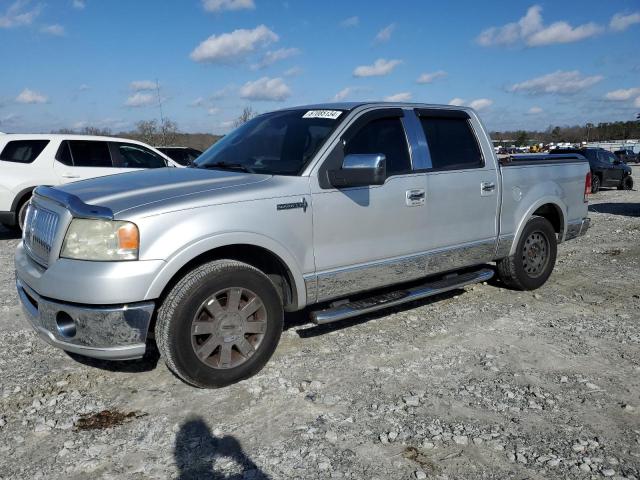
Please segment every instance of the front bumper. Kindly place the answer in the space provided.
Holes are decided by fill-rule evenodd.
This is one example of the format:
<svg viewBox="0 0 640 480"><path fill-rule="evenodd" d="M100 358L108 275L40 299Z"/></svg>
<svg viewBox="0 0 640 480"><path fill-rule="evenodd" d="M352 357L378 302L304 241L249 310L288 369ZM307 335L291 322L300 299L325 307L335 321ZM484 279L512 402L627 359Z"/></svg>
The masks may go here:
<svg viewBox="0 0 640 480"><path fill-rule="evenodd" d="M59 302L42 297L17 277L16 284L23 309L32 326L43 339L50 344L66 351L96 358L118 360L139 358L144 355L148 330L155 306L153 302L144 302L113 306L93 306Z"/></svg>
<svg viewBox="0 0 640 480"><path fill-rule="evenodd" d="M567 230L565 237L565 241L573 239L583 235L586 233L590 226L591 219L587 217L580 221L572 223L568 225Z"/></svg>

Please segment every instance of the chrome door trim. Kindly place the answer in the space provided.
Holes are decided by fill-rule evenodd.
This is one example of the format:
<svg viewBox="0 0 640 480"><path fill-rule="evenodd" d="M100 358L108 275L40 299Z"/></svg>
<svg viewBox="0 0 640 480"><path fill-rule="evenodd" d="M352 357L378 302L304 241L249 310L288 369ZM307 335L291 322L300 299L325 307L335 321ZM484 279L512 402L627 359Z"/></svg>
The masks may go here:
<svg viewBox="0 0 640 480"><path fill-rule="evenodd" d="M305 278L309 303L313 303L313 296L316 302L320 302L351 294L413 280L437 273L480 264L492 261L496 250L496 238L490 238L470 243L437 249L401 257L320 272L313 277ZM316 295L311 294L315 289Z"/></svg>

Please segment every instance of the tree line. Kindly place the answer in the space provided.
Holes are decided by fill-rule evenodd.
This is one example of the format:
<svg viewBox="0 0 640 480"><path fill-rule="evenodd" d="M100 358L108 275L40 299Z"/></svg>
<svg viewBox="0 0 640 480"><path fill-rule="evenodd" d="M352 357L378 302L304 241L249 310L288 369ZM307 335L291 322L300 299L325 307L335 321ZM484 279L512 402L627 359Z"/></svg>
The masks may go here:
<svg viewBox="0 0 640 480"><path fill-rule="evenodd" d="M585 141L592 142L616 140L640 139L640 121L619 121L617 122L604 122L596 124L590 123L584 125L566 126L550 126L544 131L521 130L513 131L496 131L490 133L493 140L523 146L538 143L546 144L564 142L577 143Z"/></svg>

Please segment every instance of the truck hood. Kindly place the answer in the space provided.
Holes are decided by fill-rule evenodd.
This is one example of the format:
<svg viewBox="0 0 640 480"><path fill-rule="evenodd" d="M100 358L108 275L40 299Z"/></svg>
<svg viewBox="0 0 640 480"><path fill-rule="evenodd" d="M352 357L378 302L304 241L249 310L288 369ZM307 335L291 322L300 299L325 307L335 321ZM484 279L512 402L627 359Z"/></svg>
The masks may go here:
<svg viewBox="0 0 640 480"><path fill-rule="evenodd" d="M205 197L208 204L218 203L223 195L231 192L235 198L240 190L271 179L271 175L251 174L240 172L191 168L161 168L106 176L72 183L58 188L79 198L85 203L109 208L115 215L126 210L130 210L145 206L162 206L169 209L175 203L176 208L185 203L196 207Z"/></svg>

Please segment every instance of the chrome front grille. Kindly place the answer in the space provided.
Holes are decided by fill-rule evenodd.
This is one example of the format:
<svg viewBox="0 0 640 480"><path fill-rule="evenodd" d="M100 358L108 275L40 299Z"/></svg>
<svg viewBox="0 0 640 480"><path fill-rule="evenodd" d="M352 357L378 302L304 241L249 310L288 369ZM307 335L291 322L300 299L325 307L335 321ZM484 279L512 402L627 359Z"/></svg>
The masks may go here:
<svg viewBox="0 0 640 480"><path fill-rule="evenodd" d="M57 214L31 203L27 211L23 231L23 240L26 251L35 261L45 267L48 266L49 259L58 224L59 218Z"/></svg>

